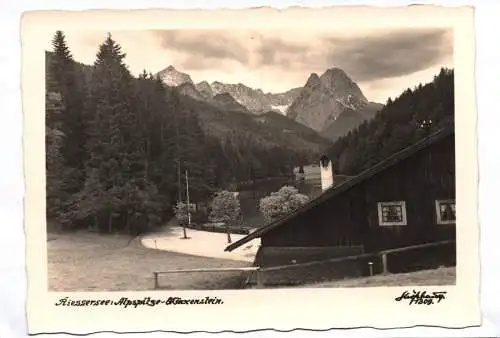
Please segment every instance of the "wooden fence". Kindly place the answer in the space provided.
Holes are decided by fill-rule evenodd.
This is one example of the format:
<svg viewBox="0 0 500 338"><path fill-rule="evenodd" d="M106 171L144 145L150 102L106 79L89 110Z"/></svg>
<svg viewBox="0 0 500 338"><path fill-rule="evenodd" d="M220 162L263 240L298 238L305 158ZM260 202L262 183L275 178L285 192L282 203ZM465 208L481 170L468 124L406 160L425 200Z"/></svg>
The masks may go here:
<svg viewBox="0 0 500 338"><path fill-rule="evenodd" d="M159 275L165 274L186 273L196 273L219 272L254 272L260 269L257 267L241 267L239 268L217 268L195 269L183 269L175 270L161 271L157 271L153 272L154 280L154 290L160 289L159 280Z"/></svg>
<svg viewBox="0 0 500 338"><path fill-rule="evenodd" d="M157 271L153 272L154 278L154 289L160 289L158 276L162 274L185 273L195 273L218 272L244 272L255 273L257 285L262 285L264 280L263 276L267 273L280 271L284 271L288 269L312 268L321 265L325 265L353 260L354 261L369 258L377 258L381 259L382 269L382 274L388 274L388 256L392 254L414 250L440 246L455 243L455 240L445 240L447 241L442 241L416 245L399 248L383 250L383 251L373 253L366 253L357 255L341 257L317 261L269 267L252 267L230 268L219 268L193 269L161 271ZM372 265L369 265L370 275L374 274Z"/></svg>
<svg viewBox="0 0 500 338"><path fill-rule="evenodd" d="M366 253L358 255L347 256L323 260L297 264L293 264L277 266L273 267L262 268L261 270L266 271L272 271L281 270L287 268L296 267L301 266L299 267L313 266L318 264L339 262L351 260L355 260L364 258L377 257L381 257L382 263L383 274L388 274L387 261L387 257L389 254L408 251L418 249L423 249L423 248L440 246L456 242L453 240L447 240L443 241L429 243L410 246L400 248L390 249L385 250L375 253Z"/></svg>

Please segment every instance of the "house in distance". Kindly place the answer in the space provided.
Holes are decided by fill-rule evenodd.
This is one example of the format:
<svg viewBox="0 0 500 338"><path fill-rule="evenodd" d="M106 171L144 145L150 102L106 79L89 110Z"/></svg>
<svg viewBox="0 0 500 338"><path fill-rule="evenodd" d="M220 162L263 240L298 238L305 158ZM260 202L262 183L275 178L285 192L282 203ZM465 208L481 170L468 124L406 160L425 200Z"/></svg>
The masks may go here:
<svg viewBox="0 0 500 338"><path fill-rule="evenodd" d="M456 257L455 238L455 149L454 130L451 126L437 131L415 144L402 150L352 178L339 184L334 184L331 161L323 156L320 161L323 193L301 208L258 229L249 235L226 247L226 251L231 251L256 238L262 239L254 264L263 267L279 266L332 259L331 258L381 252L385 250L450 240L451 245L403 252L389 257L389 272L402 272L443 265L454 265ZM359 261L348 269L354 275L366 275L368 271L368 261ZM375 269L381 268L379 262L374 261Z"/></svg>

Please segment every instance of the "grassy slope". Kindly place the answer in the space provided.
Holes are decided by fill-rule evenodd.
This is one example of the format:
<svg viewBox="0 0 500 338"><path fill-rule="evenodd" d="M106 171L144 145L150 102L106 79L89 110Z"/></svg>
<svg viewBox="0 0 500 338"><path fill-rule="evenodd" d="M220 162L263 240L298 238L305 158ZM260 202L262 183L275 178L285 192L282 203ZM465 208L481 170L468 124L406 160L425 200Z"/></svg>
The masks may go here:
<svg viewBox="0 0 500 338"><path fill-rule="evenodd" d="M455 284L456 272L454 267L444 268L420 271L409 273L383 275L379 275L371 277L359 278L313 284L304 285L303 287L333 288L352 287L376 287L381 286L385 287L394 286L421 286L425 285L429 286L440 285L451 285Z"/></svg>
<svg viewBox="0 0 500 338"><path fill-rule="evenodd" d="M187 269L249 266L249 263L228 260L199 257L144 248L137 239L128 244L130 238L119 235L108 235L102 236L95 234L81 232L70 234L49 235L47 244L48 254L48 269L49 291L134 291L151 290L154 284L152 272L176 269ZM236 272L211 273L197 273L164 275L160 280L160 285L168 289L216 289L239 288L241 281L241 274Z"/></svg>

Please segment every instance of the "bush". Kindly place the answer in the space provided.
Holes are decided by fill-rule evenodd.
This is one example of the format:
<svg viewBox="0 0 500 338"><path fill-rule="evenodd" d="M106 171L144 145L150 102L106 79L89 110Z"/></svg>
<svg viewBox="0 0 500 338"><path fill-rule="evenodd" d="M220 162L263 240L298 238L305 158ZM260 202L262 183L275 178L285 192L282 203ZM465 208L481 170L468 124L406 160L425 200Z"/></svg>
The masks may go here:
<svg viewBox="0 0 500 338"><path fill-rule="evenodd" d="M174 212L175 216L179 223L180 224L184 224L188 223L188 210L187 203L182 202L178 202L174 207ZM194 204L190 202L189 209L189 210L192 216L195 213L196 209Z"/></svg>
<svg viewBox="0 0 500 338"><path fill-rule="evenodd" d="M216 194L211 203L211 207L210 220L214 222L223 222L227 224L231 224L238 220L241 214L241 210L239 200L235 193L224 190L217 193Z"/></svg>
<svg viewBox="0 0 500 338"><path fill-rule="evenodd" d="M269 221L275 218L281 217L299 208L307 203L310 197L300 193L295 187L289 186L283 186L278 192L274 192L260 200L259 205L259 209L267 221Z"/></svg>
<svg viewBox="0 0 500 338"><path fill-rule="evenodd" d="M211 203L211 210L210 217L212 221L223 222L225 226L226 231L228 238L228 243L232 243L231 236L230 236L232 231L230 230L240 218L241 212L240 203L236 193L224 190L217 193L213 199Z"/></svg>

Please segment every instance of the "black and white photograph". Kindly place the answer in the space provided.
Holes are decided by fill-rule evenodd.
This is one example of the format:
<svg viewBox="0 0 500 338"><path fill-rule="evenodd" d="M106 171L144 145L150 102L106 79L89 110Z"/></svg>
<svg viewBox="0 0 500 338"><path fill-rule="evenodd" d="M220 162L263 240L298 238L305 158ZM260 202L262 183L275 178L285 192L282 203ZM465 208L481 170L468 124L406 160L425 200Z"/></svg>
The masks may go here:
<svg viewBox="0 0 500 338"><path fill-rule="evenodd" d="M247 292L301 290L312 294L326 288L348 290L400 287L391 298L410 299L401 292L437 287L434 296L418 296L412 301L446 302L444 288L457 286L457 251L462 203L456 213L457 185L457 152L471 148L457 146L457 71L464 66L457 61L457 24L411 25L400 20L386 25L317 25L311 28L289 21L288 26L244 25L232 27L228 18L227 27L194 25L181 27L116 25L48 25L36 36L44 54L29 57L44 59L44 186L44 220L44 245L47 292L146 292L149 297L178 290ZM461 125L476 118L473 111L460 120Z"/></svg>
<svg viewBox="0 0 500 338"><path fill-rule="evenodd" d="M319 36L307 34L299 41L295 32L169 30L157 31L81 32L68 36L61 30L56 31L46 54L46 112L47 210L49 289L59 291L147 290L154 288L238 288L301 285L319 287L455 283L455 205L453 31L449 29L400 29ZM124 48L146 40L140 48ZM264 268L260 273L240 267ZM85 265L85 276L78 275Z"/></svg>

